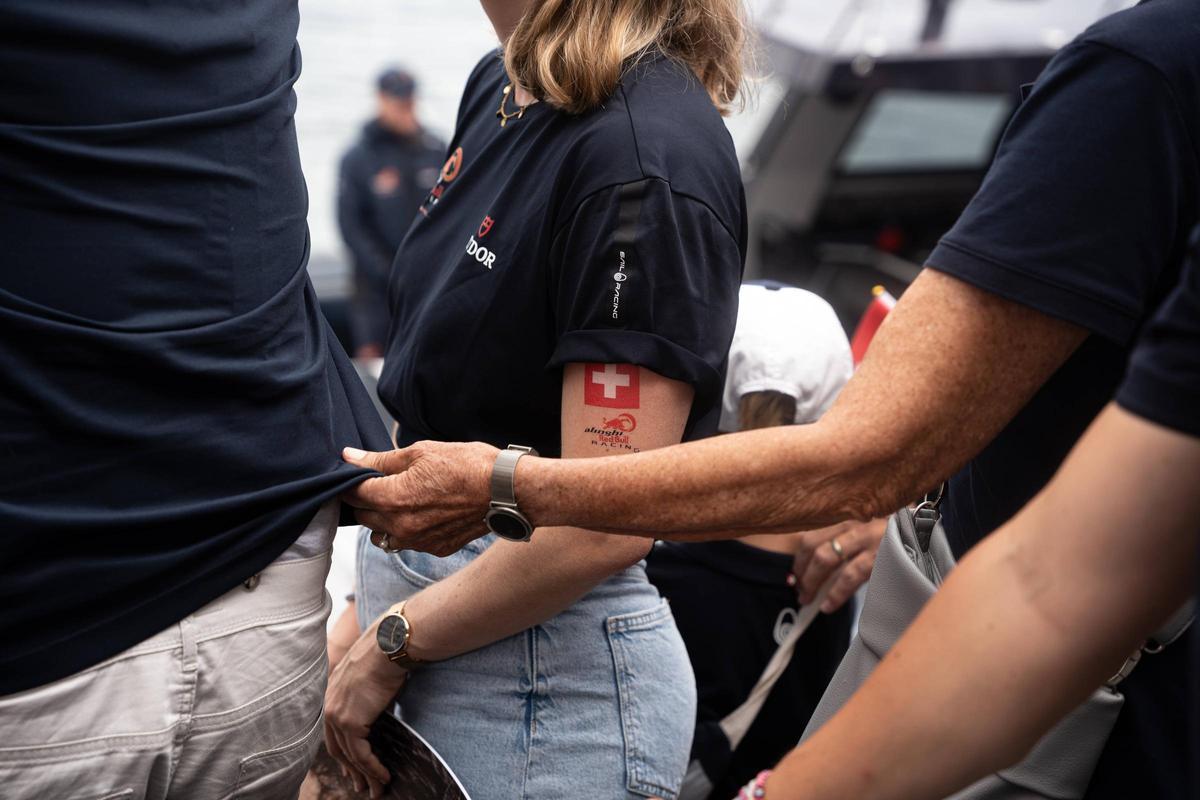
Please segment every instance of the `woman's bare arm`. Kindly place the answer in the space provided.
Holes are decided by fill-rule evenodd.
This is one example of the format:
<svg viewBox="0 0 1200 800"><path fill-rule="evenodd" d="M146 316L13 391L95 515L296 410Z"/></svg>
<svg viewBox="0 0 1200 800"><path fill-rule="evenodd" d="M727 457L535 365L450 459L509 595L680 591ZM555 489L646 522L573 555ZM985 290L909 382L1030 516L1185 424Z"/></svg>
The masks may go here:
<svg viewBox="0 0 1200 800"><path fill-rule="evenodd" d="M863 364L819 423L738 433L618 459L521 459L515 476L519 505L538 526L568 525L675 539L701 539L757 532L785 532L886 515L948 477L994 437L1085 338L1085 330L984 291L928 268L913 282L878 333ZM379 469L386 476L368 480L346 496L353 505L367 504L383 511L372 522L408 548L448 553L483 533L482 518L488 503L488 477L497 451L485 445L419 444L398 452L349 456L354 462Z"/></svg>
<svg viewBox="0 0 1200 800"><path fill-rule="evenodd" d="M836 716L782 763L768 783L768 798L873 799L943 797L981 777L1018 761L1050 727L1117 671L1126 658L1192 593L1200 513L1200 439L1164 429L1111 405L1090 429L1049 486L1016 517L967 556L865 684Z"/></svg>
<svg viewBox="0 0 1200 800"><path fill-rule="evenodd" d="M504 638L542 622L565 609L606 578L644 558L652 543L643 538L561 527L539 528L529 542L497 541L469 565L414 596L405 609L415 628L409 651L417 658L445 659ZM680 442L691 406L694 392L690 386L638 367L638 403L627 408L587 406L584 394L584 364L568 365L563 379L562 446L566 457L587 458L613 452L630 453ZM611 431L611 435L590 432L594 430ZM607 420L620 420L606 427Z"/></svg>

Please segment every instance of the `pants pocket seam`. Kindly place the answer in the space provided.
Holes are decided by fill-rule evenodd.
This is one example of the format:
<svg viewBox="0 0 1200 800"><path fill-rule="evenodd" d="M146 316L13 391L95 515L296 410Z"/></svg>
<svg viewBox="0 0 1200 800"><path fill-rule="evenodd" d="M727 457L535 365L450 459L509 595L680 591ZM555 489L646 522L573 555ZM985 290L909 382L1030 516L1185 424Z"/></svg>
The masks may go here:
<svg viewBox="0 0 1200 800"><path fill-rule="evenodd" d="M263 713L291 699L308 687L313 677L313 671L317 672L317 678L324 674L326 654L323 650L309 665L282 685L276 687L236 708L209 714L194 715L192 719L192 733L215 731L235 726L254 714Z"/></svg>
<svg viewBox="0 0 1200 800"><path fill-rule="evenodd" d="M321 596L309 604L297 609L291 609L287 611L241 618L235 621L219 627L205 628L203 635L196 639L197 643L203 643L266 625L302 620L323 608L326 601L323 587Z"/></svg>
<svg viewBox="0 0 1200 800"><path fill-rule="evenodd" d="M312 744L314 739L319 739L324 724L324 712L323 707L319 712L314 723L292 741L268 750L253 754L244 758L239 762L238 777L231 797L236 799L247 786L246 779L247 768L252 765L274 757L287 756Z"/></svg>
<svg viewBox="0 0 1200 800"><path fill-rule="evenodd" d="M41 745L20 746L13 748L0 748L0 766L46 765L93 755L99 755L116 748L124 751L158 749L169 745L173 740L177 723L158 731L112 735L90 739L79 739L66 742ZM18 756L22 752L30 754Z"/></svg>
<svg viewBox="0 0 1200 800"><path fill-rule="evenodd" d="M639 745L642 737L631 686L636 679L629 662L625 644L618 638L631 633L654 630L673 620L669 606L664 599L654 608L611 617L606 620L607 635L613 659L627 774L626 789L632 792L672 800L678 796L678 789L665 786L650 778L646 773L647 766L642 763L648 758Z"/></svg>

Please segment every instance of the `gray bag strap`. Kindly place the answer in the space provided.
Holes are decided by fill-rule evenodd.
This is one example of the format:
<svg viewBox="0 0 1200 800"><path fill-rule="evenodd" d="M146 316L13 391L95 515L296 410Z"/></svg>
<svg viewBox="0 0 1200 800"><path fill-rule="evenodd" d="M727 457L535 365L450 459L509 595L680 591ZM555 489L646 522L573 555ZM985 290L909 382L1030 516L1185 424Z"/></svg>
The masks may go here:
<svg viewBox="0 0 1200 800"><path fill-rule="evenodd" d="M791 661L797 643L816 618L833 582L832 576L821 588L810 603L801 608L795 623L772 656L746 700L719 723L729 743L730 751L736 750L758 715L767 697Z"/></svg>

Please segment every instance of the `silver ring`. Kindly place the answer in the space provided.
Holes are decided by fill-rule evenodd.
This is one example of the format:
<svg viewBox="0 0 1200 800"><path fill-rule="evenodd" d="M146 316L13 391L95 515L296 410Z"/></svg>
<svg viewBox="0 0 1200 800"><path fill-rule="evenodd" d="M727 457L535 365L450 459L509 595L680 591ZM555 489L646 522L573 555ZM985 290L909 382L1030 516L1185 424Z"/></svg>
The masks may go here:
<svg viewBox="0 0 1200 800"><path fill-rule="evenodd" d="M390 540L390 535L381 531L372 531L370 537L372 544L387 553L393 553L398 552L400 548L392 548Z"/></svg>
<svg viewBox="0 0 1200 800"><path fill-rule="evenodd" d="M829 542L832 549L842 563L845 563L847 558L843 548L836 538L838 537L834 537Z"/></svg>

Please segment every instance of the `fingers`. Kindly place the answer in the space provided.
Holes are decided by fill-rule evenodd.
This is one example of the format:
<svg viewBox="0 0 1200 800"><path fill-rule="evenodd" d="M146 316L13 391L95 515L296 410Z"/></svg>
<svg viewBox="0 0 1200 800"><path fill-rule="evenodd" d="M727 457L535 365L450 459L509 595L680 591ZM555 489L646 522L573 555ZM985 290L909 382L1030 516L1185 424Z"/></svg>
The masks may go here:
<svg viewBox="0 0 1200 800"><path fill-rule="evenodd" d="M360 738L349 734L346 738L346 744L349 750L351 761L359 771L369 782L372 796L377 796L379 788L390 781L390 775L385 767L374 755L366 738Z"/></svg>
<svg viewBox="0 0 1200 800"><path fill-rule="evenodd" d="M482 519L466 523L456 520L438 525L423 524L422 518L368 510L356 510L356 519L370 530L388 534L391 548L419 551L441 557L453 555L466 544L488 533L486 526Z"/></svg>
<svg viewBox="0 0 1200 800"><path fill-rule="evenodd" d="M391 776L370 750L370 746L366 739L354 736L331 722L327 716L325 724L326 747L330 754L342 767L343 774L353 781L356 791L368 791L372 797L379 797L382 793L382 786L387 784Z"/></svg>
<svg viewBox="0 0 1200 800"><path fill-rule="evenodd" d="M873 551L877 546L877 541L872 542L869 530L858 524L843 525L828 530L837 532L830 536L814 548L807 567L804 573L799 573L801 586L800 597L802 603L812 602L820 588L838 568L854 559L861 552L868 549ZM838 549L831 543L836 540Z"/></svg>
<svg viewBox="0 0 1200 800"><path fill-rule="evenodd" d="M811 603L820 588L843 563L843 559L839 556L827 539L814 549L805 570L800 576L800 599L802 603ZM851 548L850 538L839 535L838 539L846 558L850 558L854 552Z"/></svg>
<svg viewBox="0 0 1200 800"><path fill-rule="evenodd" d="M373 469L386 475L399 473L409 468L418 455L414 447L381 452L370 452L348 447L343 450L342 456L345 461L357 466Z"/></svg>
<svg viewBox="0 0 1200 800"><path fill-rule="evenodd" d="M867 550L850 560L845 566L841 568L833 579L833 584L820 608L821 613L831 614L842 607L870 577L875 557L874 551Z"/></svg>
<svg viewBox="0 0 1200 800"><path fill-rule="evenodd" d="M806 572L810 562L817 548L824 543L824 539L814 536L815 532L807 532L801 536L795 552L792 573L799 580ZM804 597L802 588L797 590L801 596L801 602L809 602L809 599Z"/></svg>
<svg viewBox="0 0 1200 800"><path fill-rule="evenodd" d="M357 509L376 509L387 508L391 506L394 487L390 483L385 476L376 478L369 478L356 486L342 493L341 498L345 503Z"/></svg>
<svg viewBox="0 0 1200 800"><path fill-rule="evenodd" d="M365 780L353 766L346 755L341 742L340 731L332 725L327 716L324 727L326 748L341 768L343 775L351 779L357 791L361 791L365 786Z"/></svg>
<svg viewBox="0 0 1200 800"><path fill-rule="evenodd" d="M363 526L371 530L386 534L393 539L393 546L401 546L403 537L397 528L391 515L372 510L358 509L355 513L356 520ZM407 549L409 544L403 541L403 546Z"/></svg>

